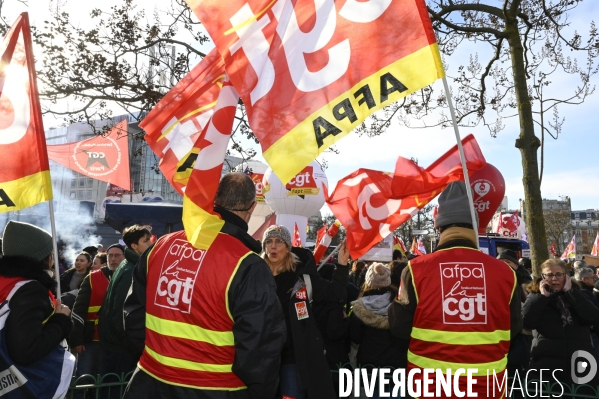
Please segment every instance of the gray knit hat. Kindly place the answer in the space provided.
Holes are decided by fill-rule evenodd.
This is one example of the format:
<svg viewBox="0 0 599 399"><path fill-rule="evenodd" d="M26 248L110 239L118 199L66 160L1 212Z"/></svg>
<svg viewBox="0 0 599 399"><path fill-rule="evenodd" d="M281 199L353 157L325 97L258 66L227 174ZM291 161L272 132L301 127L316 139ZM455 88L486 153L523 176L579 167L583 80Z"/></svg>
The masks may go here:
<svg viewBox="0 0 599 399"><path fill-rule="evenodd" d="M53 249L52 236L46 231L34 225L22 222L10 221L5 228L3 235L2 248L4 256L25 256L33 258L39 261L48 257Z"/></svg>
<svg viewBox="0 0 599 399"><path fill-rule="evenodd" d="M502 259L512 261L514 264L519 265L516 252L512 250L508 249L501 251L497 257L497 259L502 260Z"/></svg>
<svg viewBox="0 0 599 399"><path fill-rule="evenodd" d="M374 288L381 288L389 286L391 283L391 270L381 263L373 263L368 270L365 277L365 282L369 287Z"/></svg>
<svg viewBox="0 0 599 399"><path fill-rule="evenodd" d="M289 231L285 226L279 225L273 225L268 227L264 234L262 242L264 243L267 239L272 238L279 238L285 242L288 248L292 247L291 239L291 235Z"/></svg>
<svg viewBox="0 0 599 399"><path fill-rule="evenodd" d="M461 181L457 181L449 184L440 195L438 201L438 213L434 223L435 228L447 226L453 224L472 224L469 201L465 183ZM476 211L475 213L478 225L478 215Z"/></svg>

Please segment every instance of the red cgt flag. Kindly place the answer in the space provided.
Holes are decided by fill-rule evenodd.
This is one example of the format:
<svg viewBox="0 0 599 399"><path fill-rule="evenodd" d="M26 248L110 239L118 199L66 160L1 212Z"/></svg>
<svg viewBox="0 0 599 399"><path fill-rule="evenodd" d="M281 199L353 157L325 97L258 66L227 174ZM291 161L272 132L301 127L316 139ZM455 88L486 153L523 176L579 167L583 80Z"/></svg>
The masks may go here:
<svg viewBox="0 0 599 399"><path fill-rule="evenodd" d="M223 167L226 152L231 133L239 97L235 89L229 82L225 80L220 92L211 118L197 139L192 150L197 156L188 180L183 201L183 223L188 241L197 249L208 249L219 233L224 223L220 216L214 212L214 200L218 187Z"/></svg>
<svg viewBox="0 0 599 399"><path fill-rule="evenodd" d="M415 236L413 239L413 241L410 250L410 252L414 255L419 255L417 256L424 255L426 254L422 252L420 248L419 241Z"/></svg>
<svg viewBox="0 0 599 399"><path fill-rule="evenodd" d="M556 244L557 243L553 242L550 249L550 253L554 256L557 256L557 251Z"/></svg>
<svg viewBox="0 0 599 399"><path fill-rule="evenodd" d="M458 149L456 145L425 170L410 160L400 157L397 162L394 174L366 169L360 169L340 180L332 194L327 197L327 204L333 213L346 229L348 248L353 259L357 259L367 252L372 246L381 241L438 195L449 183L463 178ZM473 135L469 135L462 140L468 170L472 173L487 164Z"/></svg>
<svg viewBox="0 0 599 399"><path fill-rule="evenodd" d="M295 223L294 228L294 235L292 245L294 247L302 247L302 243L300 233L298 228L297 223Z"/></svg>
<svg viewBox="0 0 599 399"><path fill-rule="evenodd" d="M0 198L0 213L19 210L53 198L44 131L37 87L28 14L22 13L5 36L0 46Z"/></svg>
<svg viewBox="0 0 599 399"><path fill-rule="evenodd" d="M72 143L47 146L49 159L72 170L94 179L110 183L116 186L131 190L127 125L127 121L123 120L108 132L82 141Z"/></svg>
<svg viewBox="0 0 599 399"><path fill-rule="evenodd" d="M317 236L316 243L314 251L314 258L316 263L319 263L329 247L331 243L333 238L338 234L340 226L340 221L336 221L327 229L326 225L319 229Z"/></svg>
<svg viewBox="0 0 599 399"><path fill-rule="evenodd" d="M253 238L259 241L262 241L264 233L268 228L269 227L276 224L276 213L273 212L269 217L267 217L265 221L252 235Z"/></svg>
<svg viewBox="0 0 599 399"><path fill-rule="evenodd" d="M430 84L444 75L440 54L424 0L380 1L360 1L226 0L185 0L207 30L223 58L227 72L245 104L252 130L260 141L264 157L282 182L287 182L331 145L348 134L372 113ZM389 26L401 26L395 30Z"/></svg>
<svg viewBox="0 0 599 399"><path fill-rule="evenodd" d="M568 259L575 259L576 255L576 235L574 235L561 256L562 261L563 260Z"/></svg>
<svg viewBox="0 0 599 399"><path fill-rule="evenodd" d="M144 119L139 125L147 132L145 139L152 150L160 159L159 166L162 172L171 185L183 196L194 163L198 154L194 144L210 121L225 78L224 63L219 53L214 49L176 85L172 88Z"/></svg>
<svg viewBox="0 0 599 399"><path fill-rule="evenodd" d="M394 243L393 248L394 252L396 250L400 251L403 257L407 256L406 255L406 249L402 239L396 236L393 236L393 241Z"/></svg>
<svg viewBox="0 0 599 399"><path fill-rule="evenodd" d="M151 148L161 159L160 169L179 192L184 193L183 206L183 223L188 241L197 249L207 249L213 242L224 223L218 214L214 212L214 200L220 179L225 155L231 132L239 96L224 74L219 54L215 50L204 58L197 67L172 89L156 106L140 125L148 133L146 137Z"/></svg>

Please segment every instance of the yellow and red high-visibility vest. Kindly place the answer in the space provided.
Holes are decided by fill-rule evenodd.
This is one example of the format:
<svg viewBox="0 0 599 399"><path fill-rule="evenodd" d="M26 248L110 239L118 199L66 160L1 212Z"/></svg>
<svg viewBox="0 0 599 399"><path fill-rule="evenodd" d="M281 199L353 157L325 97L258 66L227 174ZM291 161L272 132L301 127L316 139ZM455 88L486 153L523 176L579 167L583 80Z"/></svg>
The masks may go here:
<svg viewBox="0 0 599 399"><path fill-rule="evenodd" d="M458 369L479 369L473 375L477 382L473 390L479 397L502 398L507 384L503 383L503 389L495 388L495 396L491 385L487 397L487 371L490 376L489 383L493 384L493 369L498 381L502 381L505 372L510 342L510 302L516 286L515 272L505 263L473 249L460 247L443 250L411 260L410 266L417 302L408 354L408 369L441 369L444 375L448 368L454 373ZM467 379L465 372L459 379L461 392L467 392ZM452 395L443 397L457 397L452 389Z"/></svg>
<svg viewBox="0 0 599 399"><path fill-rule="evenodd" d="M91 292L88 310L86 320L94 322L94 328L93 341L99 341L98 326L98 322L99 318L98 315L106 293L110 281L101 270L95 270L90 273L90 284Z"/></svg>
<svg viewBox="0 0 599 399"><path fill-rule="evenodd" d="M145 347L138 366L157 379L169 384L208 390L239 390L247 387L232 371L235 353L234 338L232 330L234 322L228 305L228 290L241 262L253 252L236 239L221 232L208 250L195 249L188 243L183 230L163 237L157 242L148 257L146 296L146 330Z"/></svg>

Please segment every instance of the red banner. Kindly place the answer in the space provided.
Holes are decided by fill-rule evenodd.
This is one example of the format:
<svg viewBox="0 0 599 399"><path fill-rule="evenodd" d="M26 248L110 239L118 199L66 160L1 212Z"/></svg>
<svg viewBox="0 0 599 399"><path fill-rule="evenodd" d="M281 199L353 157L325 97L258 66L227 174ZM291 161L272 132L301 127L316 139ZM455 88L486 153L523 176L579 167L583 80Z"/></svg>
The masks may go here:
<svg viewBox="0 0 599 399"><path fill-rule="evenodd" d="M298 223L295 223L294 228L294 233L292 245L294 247L302 247L302 243L301 238L297 224Z"/></svg>
<svg viewBox="0 0 599 399"><path fill-rule="evenodd" d="M416 237L414 237L413 240L410 250L410 252L414 255L419 255L417 256L425 255L425 251L424 254L420 245L421 241L421 239L419 240L418 241Z"/></svg>
<svg viewBox="0 0 599 399"><path fill-rule="evenodd" d="M183 207L183 223L188 241L197 249L208 249L225 223L214 210L214 200L221 176L228 143L232 132L232 128L239 97L233 86L225 79L220 92L212 116L197 138L191 153L197 154L185 191Z"/></svg>
<svg viewBox="0 0 599 399"><path fill-rule="evenodd" d="M28 14L22 13L6 35L0 47L0 209L0 213L19 210L52 199L52 189L44 131L37 87Z"/></svg>
<svg viewBox="0 0 599 399"><path fill-rule="evenodd" d="M353 259L358 259L374 245L381 241L402 224L408 220L433 199L451 182L463 179L459 153L456 145L426 169L417 165L411 160L399 156L394 174L366 169L360 169L340 180L331 196L327 198L327 203L333 213L346 229L348 248ZM486 163L473 134L462 140L468 171L471 173L483 167Z"/></svg>
<svg viewBox="0 0 599 399"><path fill-rule="evenodd" d="M123 120L106 133L82 141L58 145L48 145L48 155L51 160L85 176L112 184L119 187L130 189L129 155L127 121Z"/></svg>
<svg viewBox="0 0 599 399"><path fill-rule="evenodd" d="M139 125L147 132L145 139L152 150L160 159L159 167L166 178L179 193L183 195L195 161L198 155L197 151L193 151L194 144L211 119L225 77L224 63L218 52L214 49L176 85L172 88L144 119Z"/></svg>
<svg viewBox="0 0 599 399"><path fill-rule="evenodd" d="M383 1L281 0L186 0L207 30L225 61L225 68L246 107L251 128L261 143L264 158L284 183L288 181L331 145L345 136L372 113L430 84L444 75L439 51L424 0Z"/></svg>

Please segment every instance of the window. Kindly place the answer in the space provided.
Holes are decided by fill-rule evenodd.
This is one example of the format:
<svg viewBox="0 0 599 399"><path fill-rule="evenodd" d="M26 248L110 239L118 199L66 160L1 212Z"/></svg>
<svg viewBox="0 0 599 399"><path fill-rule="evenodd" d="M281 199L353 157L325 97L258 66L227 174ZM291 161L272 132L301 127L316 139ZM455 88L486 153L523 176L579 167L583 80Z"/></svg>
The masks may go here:
<svg viewBox="0 0 599 399"><path fill-rule="evenodd" d="M85 192L86 200L91 200L92 198L92 191L90 190L86 190Z"/></svg>
<svg viewBox="0 0 599 399"><path fill-rule="evenodd" d="M579 227L579 223L581 222L577 221L575 223L576 227Z"/></svg>
<svg viewBox="0 0 599 399"><path fill-rule="evenodd" d="M78 186L80 187L84 187L85 183L85 181L82 177L81 179L80 177Z"/></svg>
<svg viewBox="0 0 599 399"><path fill-rule="evenodd" d="M74 180L71 180L71 187L76 187L77 181L76 183L76 179L72 179Z"/></svg>
<svg viewBox="0 0 599 399"><path fill-rule="evenodd" d="M82 191L78 191L77 194L77 199L82 200L84 199L84 192Z"/></svg>
<svg viewBox="0 0 599 399"><path fill-rule="evenodd" d="M87 187L90 188L93 186L93 179L89 178L87 180Z"/></svg>
<svg viewBox="0 0 599 399"><path fill-rule="evenodd" d="M70 192L70 199L75 199L76 197L76 193L74 192Z"/></svg>

